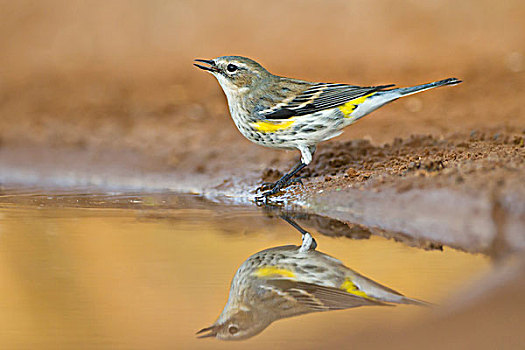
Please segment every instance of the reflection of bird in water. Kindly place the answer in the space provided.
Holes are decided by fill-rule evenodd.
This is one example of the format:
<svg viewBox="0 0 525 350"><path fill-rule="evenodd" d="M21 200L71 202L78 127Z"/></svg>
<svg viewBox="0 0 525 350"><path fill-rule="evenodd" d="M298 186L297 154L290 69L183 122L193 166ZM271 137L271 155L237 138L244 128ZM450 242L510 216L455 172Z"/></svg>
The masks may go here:
<svg viewBox="0 0 525 350"><path fill-rule="evenodd" d="M198 332L203 337L216 337L223 340L237 340L249 338L261 332L275 320L313 312L346 309L366 305L378 305L407 304L426 305L424 302L408 298L393 290L377 283L344 266L339 260L315 250L317 245L312 236L289 219L284 218L303 233L303 241L300 247L291 245L266 249L251 256L240 266L233 279L227 304L218 319L213 325Z"/></svg>

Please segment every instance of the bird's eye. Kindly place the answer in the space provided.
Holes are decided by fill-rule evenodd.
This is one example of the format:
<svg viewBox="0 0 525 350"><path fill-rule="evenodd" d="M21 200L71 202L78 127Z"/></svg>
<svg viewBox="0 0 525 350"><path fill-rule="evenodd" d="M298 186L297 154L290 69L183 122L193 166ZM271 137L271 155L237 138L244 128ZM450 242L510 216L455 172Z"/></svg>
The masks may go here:
<svg viewBox="0 0 525 350"><path fill-rule="evenodd" d="M239 330L237 326L234 325L230 325L228 328L229 333L232 335L236 334Z"/></svg>
<svg viewBox="0 0 525 350"><path fill-rule="evenodd" d="M228 64L226 70L227 68L227 71L231 73L235 72L238 68L236 65L232 64Z"/></svg>

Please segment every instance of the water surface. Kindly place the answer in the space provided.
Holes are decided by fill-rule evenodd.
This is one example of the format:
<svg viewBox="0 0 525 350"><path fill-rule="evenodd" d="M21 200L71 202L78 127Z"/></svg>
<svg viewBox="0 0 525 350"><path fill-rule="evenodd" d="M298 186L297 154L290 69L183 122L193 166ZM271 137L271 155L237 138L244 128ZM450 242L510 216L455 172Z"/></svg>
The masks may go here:
<svg viewBox="0 0 525 350"><path fill-rule="evenodd" d="M7 349L37 348L42 349L72 348L123 349L203 349L244 348L248 345L255 349L273 347L321 347L325 338L351 339L352 334L402 327L428 315L432 310L415 306L371 307L311 314L277 321L258 336L244 342L223 342L216 339L197 339L194 332L213 323L226 303L230 282L239 265L250 255L266 248L290 244L301 244L301 235L283 220L258 208L232 207L209 202L198 197L167 194L119 194L44 193L11 191L0 197L0 344ZM490 261L482 255L472 255L450 249L426 251L373 235L366 239L352 239L322 235L312 228L319 250L339 259L347 266L376 281L408 296L439 304L447 303L469 280L488 270Z"/></svg>

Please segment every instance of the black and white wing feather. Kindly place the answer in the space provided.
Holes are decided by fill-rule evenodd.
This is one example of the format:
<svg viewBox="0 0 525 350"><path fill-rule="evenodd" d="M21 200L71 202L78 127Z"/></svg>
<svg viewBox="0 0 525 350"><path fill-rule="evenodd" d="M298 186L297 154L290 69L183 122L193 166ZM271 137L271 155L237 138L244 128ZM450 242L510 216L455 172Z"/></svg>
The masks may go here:
<svg viewBox="0 0 525 350"><path fill-rule="evenodd" d="M374 92L383 90L394 86L394 84L369 87L364 87L342 84L337 84L317 83L296 95L292 98L288 98L275 105L258 112L258 116L265 119L286 119L295 116L301 116L340 106L352 100L356 99Z"/></svg>
<svg viewBox="0 0 525 350"><path fill-rule="evenodd" d="M288 303L296 303L301 306L299 309L308 310L307 312L319 311L338 310L345 309L367 305L390 305L377 300L363 298L346 292L340 289L284 279L267 280L265 285L277 292L276 294Z"/></svg>

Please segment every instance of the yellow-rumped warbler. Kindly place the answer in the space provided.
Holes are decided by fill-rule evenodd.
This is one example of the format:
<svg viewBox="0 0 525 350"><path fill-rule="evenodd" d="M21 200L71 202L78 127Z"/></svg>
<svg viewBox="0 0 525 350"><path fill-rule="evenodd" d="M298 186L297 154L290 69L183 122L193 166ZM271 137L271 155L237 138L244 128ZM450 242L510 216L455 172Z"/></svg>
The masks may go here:
<svg viewBox="0 0 525 350"><path fill-rule="evenodd" d="M290 222L303 233L303 241L301 247L291 245L267 249L250 256L238 269L231 283L228 301L217 321L212 326L199 330L200 337L214 337L224 340L240 340L255 336L276 320L308 313L324 311L345 309L367 305L381 305L404 304L430 305L422 301L408 298L393 290L369 279L346 267L337 259L315 250L317 244L310 234Z"/></svg>
<svg viewBox="0 0 525 350"><path fill-rule="evenodd" d="M231 115L235 124L242 134L252 142L269 147L287 149L298 149L301 153L301 162L276 182L262 186L264 198L272 195L294 182L293 176L311 162L317 144L341 134L343 128L351 124L380 107L399 98L440 86L459 84L460 80L453 78L407 88L390 88L395 85L387 85L364 87L343 84L315 83L277 76L270 73L258 63L248 58L236 56L226 56L208 60L196 59L209 66L194 65L213 74L219 82L227 98Z"/></svg>

